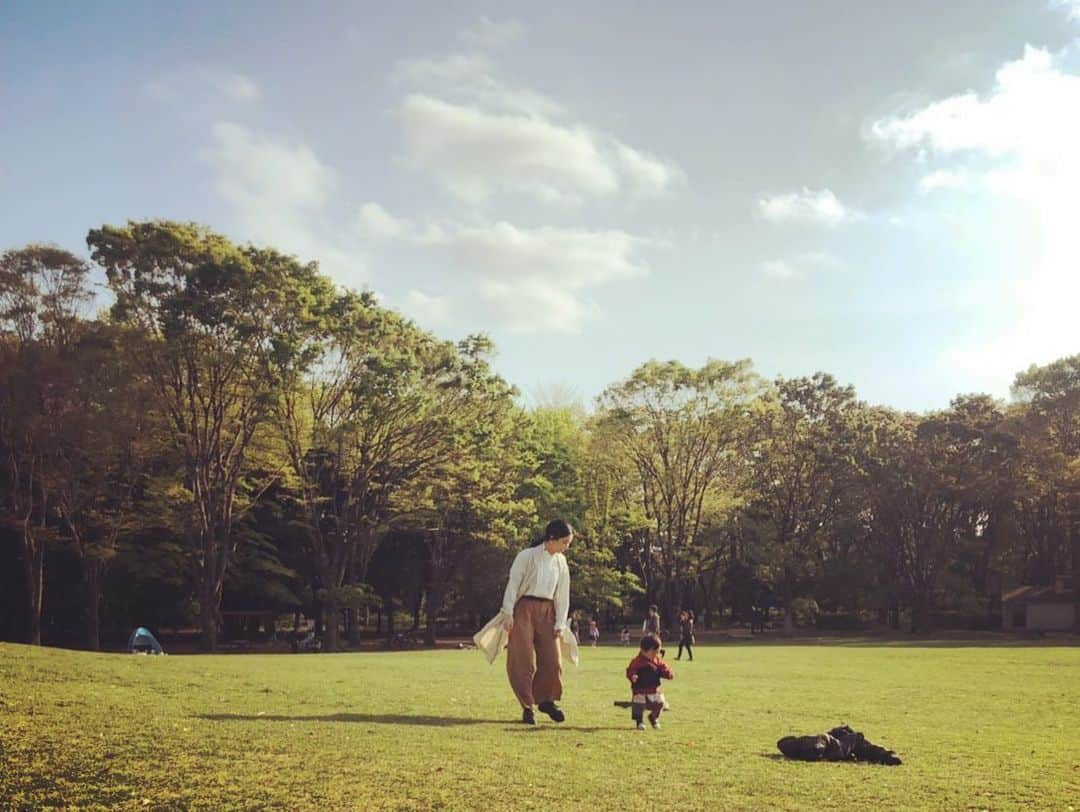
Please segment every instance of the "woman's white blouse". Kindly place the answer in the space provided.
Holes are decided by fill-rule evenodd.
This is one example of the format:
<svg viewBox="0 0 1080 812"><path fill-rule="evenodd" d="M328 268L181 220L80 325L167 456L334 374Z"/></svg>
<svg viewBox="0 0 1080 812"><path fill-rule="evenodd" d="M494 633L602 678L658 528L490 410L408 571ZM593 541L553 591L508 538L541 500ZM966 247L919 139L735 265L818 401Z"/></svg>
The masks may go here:
<svg viewBox="0 0 1080 812"><path fill-rule="evenodd" d="M529 595L553 600L555 612L555 629L566 629L569 606L569 568L563 553L549 554L544 544L537 547L527 548L518 553L512 565L502 604L502 613L512 617L515 605L520 598Z"/></svg>

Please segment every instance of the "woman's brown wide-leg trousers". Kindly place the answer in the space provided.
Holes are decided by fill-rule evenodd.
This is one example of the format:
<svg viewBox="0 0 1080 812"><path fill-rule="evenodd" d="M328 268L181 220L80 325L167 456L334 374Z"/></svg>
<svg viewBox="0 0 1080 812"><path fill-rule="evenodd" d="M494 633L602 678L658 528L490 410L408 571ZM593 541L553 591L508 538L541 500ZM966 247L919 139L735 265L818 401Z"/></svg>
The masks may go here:
<svg viewBox="0 0 1080 812"><path fill-rule="evenodd" d="M560 644L554 632L554 601L526 596L518 601L514 609L513 622L507 650L507 672L512 689L523 707L530 707L542 702L560 700L562 695L562 668Z"/></svg>

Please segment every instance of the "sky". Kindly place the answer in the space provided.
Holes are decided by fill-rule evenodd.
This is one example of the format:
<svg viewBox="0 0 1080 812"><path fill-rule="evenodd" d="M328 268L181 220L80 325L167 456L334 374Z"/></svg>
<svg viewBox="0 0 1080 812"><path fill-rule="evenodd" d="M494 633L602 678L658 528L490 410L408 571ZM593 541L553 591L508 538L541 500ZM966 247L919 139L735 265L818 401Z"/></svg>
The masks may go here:
<svg viewBox="0 0 1080 812"><path fill-rule="evenodd" d="M0 250L48 241L86 256L85 233L101 224L156 218L201 222L239 242L264 243L312 261L343 286L374 291L382 302L446 339L487 332L498 346L495 368L534 402L558 393L587 402L652 357L698 366L708 359L750 359L765 378L829 372L867 401L918 411L944 408L958 393L985 392L1005 399L1017 371L1080 351L1080 17L1080 0L813 0L693 3L355 2L61 2L2 0L0 4Z"/></svg>

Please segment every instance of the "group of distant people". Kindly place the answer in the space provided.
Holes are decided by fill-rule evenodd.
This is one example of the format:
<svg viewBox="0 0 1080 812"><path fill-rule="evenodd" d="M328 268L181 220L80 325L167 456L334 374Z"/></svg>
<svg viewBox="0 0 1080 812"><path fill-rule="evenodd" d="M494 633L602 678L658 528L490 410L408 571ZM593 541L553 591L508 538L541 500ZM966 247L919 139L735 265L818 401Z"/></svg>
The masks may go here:
<svg viewBox="0 0 1080 812"><path fill-rule="evenodd" d="M676 659L682 659L682 654L685 648L689 660L693 661L694 629L694 614L692 610L681 610L678 615L679 629L679 649ZM663 635L658 607L651 604L647 615L643 621L641 631L643 635L652 634L661 639ZM593 617L589 619L586 633L591 646L597 646L601 635L598 620ZM622 626L619 632L619 643L628 646L632 640L629 626ZM575 636L580 639L580 625L576 616L569 619L569 627Z"/></svg>
<svg viewBox="0 0 1080 812"><path fill-rule="evenodd" d="M569 618L570 573L564 554L573 541L573 529L564 519L555 519L546 526L543 536L515 557L504 593L501 612L473 639L491 639L490 631L499 630L506 635L507 671L510 685L522 708L522 723L536 725L535 709L559 723L566 719L565 711L556 704L562 699L562 647L568 647L576 663L579 624L576 618ZM660 727L660 715L667 705L661 686L662 680L672 680L675 675L663 659L661 619L657 605L651 605L643 622L639 649L625 670L631 689L631 716L637 730L644 730L645 711L654 730ZM679 614L679 647L676 659L681 660L684 649L692 662L694 639L694 614L685 608ZM587 635L591 645L596 646L601 638L597 617L588 620ZM618 638L623 645L630 644L630 629L624 625Z"/></svg>

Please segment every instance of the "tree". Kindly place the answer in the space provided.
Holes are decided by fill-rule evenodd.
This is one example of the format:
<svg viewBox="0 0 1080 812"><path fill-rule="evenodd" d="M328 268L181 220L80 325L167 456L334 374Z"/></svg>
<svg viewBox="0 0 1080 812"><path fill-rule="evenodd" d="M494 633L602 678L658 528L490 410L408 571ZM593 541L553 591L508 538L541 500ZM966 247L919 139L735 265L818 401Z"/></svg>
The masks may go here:
<svg viewBox="0 0 1080 812"><path fill-rule="evenodd" d="M840 386L832 376L819 372L810 378L779 379L773 392L764 397L755 413L757 443L750 461L756 505L766 537L771 567L771 581L784 603L786 634L793 633L795 618L795 599L802 597L813 578L815 563L820 560L823 541L841 516L859 474L854 461L861 404L856 400L853 388Z"/></svg>
<svg viewBox="0 0 1080 812"><path fill-rule="evenodd" d="M932 613L946 570L958 561L964 548L981 543L991 553L989 532L1008 498L1016 452L1016 439L1002 429L1003 416L995 403L983 395L955 399L950 409L920 417L908 414L878 412L873 447L864 460L870 483L870 519L873 535L883 553L886 567L897 580L897 596L905 598L911 606L911 631L924 631L932 627Z"/></svg>
<svg viewBox="0 0 1080 812"><path fill-rule="evenodd" d="M303 509L326 619L325 649L332 652L338 648L338 619L341 609L363 598L362 583L377 545L378 530L390 520L394 495L452 452L446 441L456 421L467 408L466 387L458 351L452 344L436 340L396 314L379 308L372 297L344 294L332 306L324 337L312 351L315 361L306 372L280 367L284 383L276 410L276 427L287 448L294 488Z"/></svg>
<svg viewBox="0 0 1080 812"><path fill-rule="evenodd" d="M125 333L101 322L85 323L70 355L66 380L66 409L54 415L51 425L56 444L56 471L54 479L54 501L61 534L72 544L82 565L87 648L99 649L99 615L104 577L109 562L116 555L119 536L136 527L135 495L142 482L145 463L156 436L147 390L128 357L120 349Z"/></svg>
<svg viewBox="0 0 1080 812"><path fill-rule="evenodd" d="M1074 633L1080 633L1080 546L1080 354L1063 358L1042 367L1034 366L1017 375L1013 388L1014 396L1029 405L1031 416L1043 435L1048 439L1055 455L1048 461L1058 470L1054 479L1054 490L1061 495L1064 506L1065 545L1070 552L1075 601L1074 606Z"/></svg>
<svg viewBox="0 0 1080 812"><path fill-rule="evenodd" d="M91 230L87 239L94 259L105 268L110 289L116 298L111 317L142 337L133 350L171 428L171 440L183 463L187 506L186 531L195 556L203 645L215 649L223 581L238 539L233 533L234 522L244 503L243 474L255 433L267 423L279 381L273 370L286 358L302 365L307 345L296 340L309 322L317 322L329 304L333 288L312 263L305 264L269 249L239 248L220 235L194 224L154 221Z"/></svg>
<svg viewBox="0 0 1080 812"><path fill-rule="evenodd" d="M522 494L522 484L535 464L525 445L527 418L514 403L515 390L492 371L487 359L493 347L488 339L477 336L464 340L457 348L454 385L446 392L454 399L441 410L450 418L443 428L444 453L403 492L400 501L409 506L402 517L420 526L427 551L425 578L426 636L428 644L435 644L438 616L443 608L450 588L471 548L482 545L505 546L508 539L521 538L536 521L535 503Z"/></svg>
<svg viewBox="0 0 1080 812"><path fill-rule="evenodd" d="M655 564L665 612L672 623L677 605L686 598L686 580L693 577L689 557L719 490L731 486L746 438L746 413L753 398L761 389L748 361L731 362L711 361L697 371L675 362L650 362L639 368L625 381L607 388L598 399L599 411L596 430L613 451L631 461L636 470L640 505L651 526L641 555L643 570ZM652 588L654 579L646 575L646 585Z"/></svg>
<svg viewBox="0 0 1080 812"><path fill-rule="evenodd" d="M0 255L0 448L4 457L4 519L17 530L21 545L27 605L27 641L35 646L41 644L41 612L43 595L45 544L56 535L52 501L57 458L55 418L66 409L67 390L64 381L70 362L68 356L82 311L92 297L86 285L89 264L72 254L52 246L32 245Z"/></svg>

